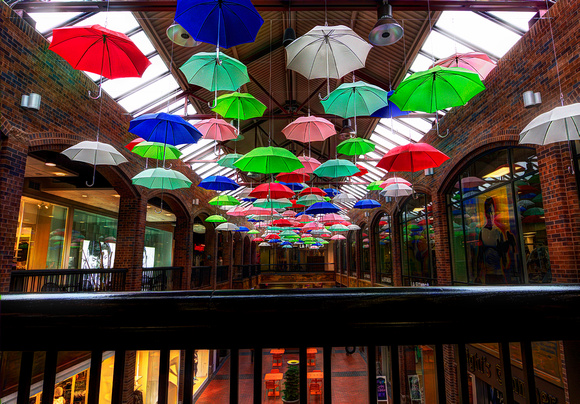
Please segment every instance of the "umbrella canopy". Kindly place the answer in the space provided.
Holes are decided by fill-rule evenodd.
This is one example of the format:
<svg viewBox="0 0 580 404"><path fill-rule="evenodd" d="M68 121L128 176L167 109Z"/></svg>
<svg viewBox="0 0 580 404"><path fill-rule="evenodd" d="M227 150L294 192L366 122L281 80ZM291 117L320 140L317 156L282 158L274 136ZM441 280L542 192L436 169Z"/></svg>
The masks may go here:
<svg viewBox="0 0 580 404"><path fill-rule="evenodd" d="M202 135L204 139L213 139L217 141L224 141L234 139L237 137L237 129L232 125L228 123L224 120L215 118L209 118L211 119L202 120L198 122L194 125L199 131Z"/></svg>
<svg viewBox="0 0 580 404"><path fill-rule="evenodd" d="M360 177L365 176L363 175L368 174L368 170L361 165L359 164L355 164L355 165L360 171L357 173L353 174L353 176Z"/></svg>
<svg viewBox="0 0 580 404"><path fill-rule="evenodd" d="M358 35L351 29L343 25L336 26L316 26L304 35L296 39L286 47L287 61L287 68L296 71L308 79L325 78L339 79L348 73L365 67L366 58L372 46Z"/></svg>
<svg viewBox="0 0 580 404"><path fill-rule="evenodd" d="M542 114L533 119L521 132L519 142L521 144L534 144L543 145L563 141L567 141L580 140L580 103L576 103L570 105L557 107L550 111Z"/></svg>
<svg viewBox="0 0 580 404"><path fill-rule="evenodd" d="M326 188L322 190L325 192L327 197L333 197L339 194L341 192L334 188Z"/></svg>
<svg viewBox="0 0 580 404"><path fill-rule="evenodd" d="M303 165L303 168L299 169L298 169L294 172L301 174L309 174L313 173L315 169L319 167L322 164L317 159L305 156L299 156L298 159Z"/></svg>
<svg viewBox="0 0 580 404"><path fill-rule="evenodd" d="M399 84L394 95L390 96L390 101L396 104L401 110L420 111L431 113L451 107L464 105L477 94L483 91L485 87L478 74L466 69L458 68L448 68L440 66L435 66L429 70L415 73Z"/></svg>
<svg viewBox="0 0 580 404"><path fill-rule="evenodd" d="M341 177L350 176L358 172L360 170L354 164L348 160L340 159L331 159L320 165L313 173L319 177L327 177L334 178Z"/></svg>
<svg viewBox="0 0 580 404"><path fill-rule="evenodd" d="M252 204L256 207L261 208L266 208L268 211L268 216L271 212L270 209L281 209L286 208L292 206L292 203L286 198L281 198L277 199L258 199Z"/></svg>
<svg viewBox="0 0 580 404"><path fill-rule="evenodd" d="M132 152L143 157L147 158L151 158L159 160L170 160L177 159L183 154L174 146L165 144L165 143L152 142L142 141L134 146L132 149Z"/></svg>
<svg viewBox="0 0 580 404"><path fill-rule="evenodd" d="M382 182L381 180L371 182L368 186L367 184L367 189L368 191L372 191L379 190L379 191L383 189L381 186Z"/></svg>
<svg viewBox="0 0 580 404"><path fill-rule="evenodd" d="M357 200L356 198L348 194L343 192L333 198L332 200L334 203L338 203L342 204L354 202Z"/></svg>
<svg viewBox="0 0 580 404"><path fill-rule="evenodd" d="M325 223L330 222L342 222L343 220L343 218L335 213L327 213L329 214L325 214L321 220L321 221Z"/></svg>
<svg viewBox="0 0 580 404"><path fill-rule="evenodd" d="M330 232L331 231L335 231L333 232L340 231L349 231L348 227L344 225L340 224L336 224L329 227Z"/></svg>
<svg viewBox="0 0 580 404"><path fill-rule="evenodd" d="M124 156L111 145L95 141L84 141L72 146L61 152L63 154L73 161L79 161L94 165L117 165L128 161Z"/></svg>
<svg viewBox="0 0 580 404"><path fill-rule="evenodd" d="M458 67L473 71L478 74L481 80L484 80L491 71L495 68L496 64L485 53L479 52L470 52L466 53L456 53L448 57L435 62L435 66L452 67Z"/></svg>
<svg viewBox="0 0 580 404"><path fill-rule="evenodd" d="M244 156L241 154L233 153L229 153L231 154L227 154L218 160L217 163L218 165L229 168L236 169L235 165L233 164L240 158Z"/></svg>
<svg viewBox="0 0 580 404"><path fill-rule="evenodd" d="M296 172L286 173L281 173L276 176L276 180L287 183L301 183L310 181L310 177L308 174L304 173L301 174Z"/></svg>
<svg viewBox="0 0 580 404"><path fill-rule="evenodd" d="M240 187L234 180L227 177L217 175L219 176L211 176L203 179L198 185L200 187L209 190L221 191L234 190Z"/></svg>
<svg viewBox="0 0 580 404"><path fill-rule="evenodd" d="M141 137L147 141L164 143L172 145L176 145L197 143L202 136L199 130L179 116L169 114L161 112L162 113L144 114L130 121L129 132Z"/></svg>
<svg viewBox="0 0 580 404"><path fill-rule="evenodd" d="M263 115L267 108L267 107L252 95L247 93L242 93L234 92L219 96L216 100L216 105L211 110L218 113L225 118L232 118L244 120L260 117Z"/></svg>
<svg viewBox="0 0 580 404"><path fill-rule="evenodd" d="M411 186L411 183L403 178L399 177L392 177L390 178L389 178L382 183L381 188L384 188L389 185L397 183L404 184L410 186Z"/></svg>
<svg viewBox="0 0 580 404"><path fill-rule="evenodd" d="M411 111L401 111L399 107L395 103L389 102L387 106L379 109L370 115L373 117L382 118L394 118L400 116L408 115ZM390 91L387 94L389 98L395 91Z"/></svg>
<svg viewBox="0 0 580 404"><path fill-rule="evenodd" d="M279 183L286 186L292 190L295 191L299 191L303 189L304 187L304 185L300 183L292 182L289 183L281 181Z"/></svg>
<svg viewBox="0 0 580 404"><path fill-rule="evenodd" d="M333 236L332 235L331 240L345 240L346 238L345 236L338 234Z"/></svg>
<svg viewBox="0 0 580 404"><path fill-rule="evenodd" d="M151 189L158 189L171 190L190 187L192 183L185 175L178 171L162 168L155 168L151 169L147 169L141 172L132 178L132 184L139 185Z"/></svg>
<svg viewBox="0 0 580 404"><path fill-rule="evenodd" d="M247 208L239 205L226 211L226 215L227 214L231 216L238 216L236 217L246 216L247 214Z"/></svg>
<svg viewBox="0 0 580 404"><path fill-rule="evenodd" d="M128 144L124 147L130 151L132 151L135 145L136 145L144 141L145 140L139 137L135 139L128 143Z"/></svg>
<svg viewBox="0 0 580 404"><path fill-rule="evenodd" d="M353 208L358 209L373 209L381 206L381 204L375 200L369 199L364 199L357 201L353 207Z"/></svg>
<svg viewBox="0 0 580 404"><path fill-rule="evenodd" d="M282 131L287 139L299 141L305 143L319 141L323 141L336 133L335 125L326 119L313 116L307 116L305 117L300 117L286 126Z"/></svg>
<svg viewBox="0 0 580 404"><path fill-rule="evenodd" d="M270 247L270 244L267 242L261 242L261 243L257 245L260 247ZM255 239L254 241L256 241Z"/></svg>
<svg viewBox="0 0 580 404"><path fill-rule="evenodd" d="M235 197L228 195L218 195L210 200L208 204L215 206L232 206L239 205L240 203Z"/></svg>
<svg viewBox="0 0 580 404"><path fill-rule="evenodd" d="M205 219L206 222L219 223L227 222L227 219L220 215L212 215Z"/></svg>
<svg viewBox="0 0 580 404"><path fill-rule="evenodd" d="M219 224L215 229L215 230L220 231L236 231L240 228L238 226L232 223L226 222Z"/></svg>
<svg viewBox="0 0 580 404"><path fill-rule="evenodd" d="M411 187L407 185L399 183L389 185L380 193L386 196L393 197L407 196L412 194L412 192L413 192Z"/></svg>
<svg viewBox="0 0 580 404"><path fill-rule="evenodd" d="M146 69L151 63L147 57L143 54L128 36L122 33L110 30L99 25L91 25L89 26L54 28L53 35L49 49L60 55L75 69L98 74L109 79L132 77L141 77Z"/></svg>
<svg viewBox="0 0 580 404"><path fill-rule="evenodd" d="M347 228L350 230L361 230L361 227L355 224L352 224L347 226Z"/></svg>
<svg viewBox="0 0 580 404"><path fill-rule="evenodd" d="M239 226L237 230L234 231L243 232L248 232L249 230L249 228L245 226Z"/></svg>
<svg viewBox="0 0 580 404"><path fill-rule="evenodd" d="M320 202L324 202L324 198L322 196L315 194L308 194L299 198L297 202L298 203L305 206L310 206L316 203Z"/></svg>
<svg viewBox="0 0 580 404"><path fill-rule="evenodd" d="M221 52L200 52L195 54L179 68L183 73L190 84L197 85L211 91L222 90L235 91L244 84L250 81L248 75L246 66L241 62Z"/></svg>
<svg viewBox="0 0 580 404"><path fill-rule="evenodd" d="M243 171L253 172L266 174L287 172L291 172L304 167L298 158L290 151L286 149L277 147L260 147L252 150L234 163L236 167Z"/></svg>
<svg viewBox="0 0 580 404"><path fill-rule="evenodd" d="M208 43L228 48L241 44L254 42L257 34L264 21L253 5L250 0L178 0L175 16L175 20L197 41Z"/></svg>
<svg viewBox="0 0 580 404"><path fill-rule="evenodd" d="M335 205L329 202L317 202L315 203L305 210L305 213L310 215L330 213L335 213L341 210Z"/></svg>
<svg viewBox="0 0 580 404"><path fill-rule="evenodd" d="M337 147L337 153L351 156L362 155L374 151L375 147L374 143L369 140L361 138L350 138L340 143Z"/></svg>
<svg viewBox="0 0 580 404"><path fill-rule="evenodd" d="M377 167L382 168L388 171L403 171L412 172L440 166L443 162L449 159L449 157L432 146L425 143L410 143L406 145L395 147L385 154L377 164Z"/></svg>
<svg viewBox="0 0 580 404"><path fill-rule="evenodd" d="M326 192L321 189L317 187L308 187L304 189L297 195L302 196L312 194L318 195L323 197L326 196Z"/></svg>
<svg viewBox="0 0 580 404"><path fill-rule="evenodd" d="M289 198L294 196L294 191L282 184L278 183L265 183L260 185L253 189L249 196L255 198L267 198L274 199L285 198Z"/></svg>
<svg viewBox="0 0 580 404"><path fill-rule="evenodd" d="M380 87L366 83L362 81L358 81L353 83L343 83L331 93L330 93L326 99L320 100L326 113L337 115L346 118L358 116L369 116L375 111L388 105L387 96L387 92Z"/></svg>
<svg viewBox="0 0 580 404"><path fill-rule="evenodd" d="M459 188L459 184L461 183L461 187L464 189L476 188L486 183L486 181L481 178L474 176L471 176L467 177L461 178L461 180L455 183L455 188Z"/></svg>
<svg viewBox="0 0 580 404"><path fill-rule="evenodd" d="M278 219L271 223L275 226L280 227L292 227L293 225L289 220L285 219Z"/></svg>

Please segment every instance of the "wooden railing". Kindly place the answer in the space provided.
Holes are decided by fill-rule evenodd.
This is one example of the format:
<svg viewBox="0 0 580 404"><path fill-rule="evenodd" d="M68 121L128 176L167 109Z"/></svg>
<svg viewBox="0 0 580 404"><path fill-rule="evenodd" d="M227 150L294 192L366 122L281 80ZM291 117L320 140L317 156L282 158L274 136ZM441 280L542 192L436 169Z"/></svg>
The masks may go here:
<svg viewBox="0 0 580 404"><path fill-rule="evenodd" d="M190 287L192 290L197 289L209 287L212 285L212 266L197 266L192 268Z"/></svg>
<svg viewBox="0 0 580 404"><path fill-rule="evenodd" d="M181 267L156 267L154 268L143 268L142 275L142 283L141 290L146 291L160 291L181 290L181 280L183 268Z"/></svg>
<svg viewBox="0 0 580 404"><path fill-rule="evenodd" d="M167 404L167 381L169 369L169 349L179 349L185 351L185 369L180 388L184 388L183 404L191 404L193 349L229 349L231 354L229 381L229 403L238 403L240 378L238 365L240 349L252 348L256 352L273 347L298 348L301 374L307 373L307 347L322 347L324 404L330 404L335 381L332 376L332 347L365 346L367 354L368 397L361 397L361 402L376 403L376 347L388 346L393 353L406 345L434 345L437 398L438 404L446 403L444 348L456 347L459 402L469 403L467 344L498 341L504 403L515 403L510 361L509 342L520 342L525 384L516 387L528 398L528 404L537 404L531 341L572 341L577 339L577 330L580 325L580 286L549 285L551 286L386 288L233 291L145 292L64 294L4 294L0 303L0 330L3 351L22 351L20 369L17 404L27 404L29 400L31 373L35 351L46 351L43 394L52 397L54 389L54 365L58 351L92 351L91 378L87 404L98 404L101 352L115 349L112 404L121 404L123 388L132 388L132 379L123 376L126 350L161 350L159 391L159 404ZM400 373L399 354L390 356L390 381L394 403L401 402L401 388L406 382L406 375ZM253 403L261 403L263 392L262 355L254 355ZM301 402L308 403L307 377L300 377ZM62 330L83 338L62 338ZM277 321L277 332L272 333L273 321Z"/></svg>
<svg viewBox="0 0 580 404"><path fill-rule="evenodd" d="M62 269L58 270L33 270L11 271L10 292L17 292L32 293L45 292L101 292L124 291L127 269L103 269L77 270Z"/></svg>

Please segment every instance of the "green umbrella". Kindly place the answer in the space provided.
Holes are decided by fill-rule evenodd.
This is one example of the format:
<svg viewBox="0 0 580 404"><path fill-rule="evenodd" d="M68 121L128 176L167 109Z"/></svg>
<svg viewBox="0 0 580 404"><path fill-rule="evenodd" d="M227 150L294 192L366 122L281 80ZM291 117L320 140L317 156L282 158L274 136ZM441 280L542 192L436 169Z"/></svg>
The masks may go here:
<svg viewBox="0 0 580 404"><path fill-rule="evenodd" d="M234 93L225 94L218 97L216 101L216 105L212 108L212 111L216 112L225 118L234 118L244 120L254 118L261 117L266 110L266 106L259 101L253 96L251 94L234 92Z"/></svg>
<svg viewBox="0 0 580 404"><path fill-rule="evenodd" d="M360 116L369 116L379 109L387 106L388 92L379 87L360 81L352 83L343 83L328 95L326 99L321 101L326 113L340 116L346 118Z"/></svg>
<svg viewBox="0 0 580 404"><path fill-rule="evenodd" d="M377 180L379 181L374 181L370 183L367 187L367 190L370 191L374 191L376 190L381 191L384 189L379 186L381 185L383 181L381 180Z"/></svg>
<svg viewBox="0 0 580 404"><path fill-rule="evenodd" d="M541 193L537 195L533 198L532 197L532 202L535 202L533 203L538 204L542 203L543 199L543 198Z"/></svg>
<svg viewBox="0 0 580 404"><path fill-rule="evenodd" d="M230 168L235 169L234 162L236 161L243 156L242 154L232 153L230 153L221 158L217 161L217 164L221 166Z"/></svg>
<svg viewBox="0 0 580 404"><path fill-rule="evenodd" d="M358 167L349 160L339 159L332 159L325 162L318 167L313 173L319 177L328 177L333 178L349 176L355 174L360 171Z"/></svg>
<svg viewBox="0 0 580 404"><path fill-rule="evenodd" d="M341 154L352 156L359 155L363 155L367 153L371 152L375 150L375 145L370 141L366 139L358 138L350 138L340 143L337 147L337 152Z"/></svg>
<svg viewBox="0 0 580 404"><path fill-rule="evenodd" d="M274 199L270 200L266 199L260 199L256 200L253 204L255 207L271 209L282 209L293 205L292 204L287 198L282 198L280 199Z"/></svg>
<svg viewBox="0 0 580 404"><path fill-rule="evenodd" d="M210 91L220 90L235 91L244 84L250 81L248 75L246 66L238 60L219 52L219 60L216 56L216 52L201 52L194 55L180 67L186 78L189 83L202 87Z"/></svg>
<svg viewBox="0 0 580 404"><path fill-rule="evenodd" d="M290 151L286 149L277 147L260 147L252 150L236 161L233 165L243 171L267 174L290 172L304 167L301 161Z"/></svg>
<svg viewBox="0 0 580 404"><path fill-rule="evenodd" d="M163 143L143 141L134 146L131 151L136 154L146 158L151 158L159 160L168 160L177 159L183 154L175 146Z"/></svg>
<svg viewBox="0 0 580 404"><path fill-rule="evenodd" d="M477 94L486 89L477 73L463 68L436 66L426 71L414 73L400 84L393 95L388 99L404 111L420 111L431 113L451 107L464 105Z"/></svg>
<svg viewBox="0 0 580 404"><path fill-rule="evenodd" d="M310 206L314 204L315 203L324 201L324 199L322 196L314 194L308 194L299 198L296 202L298 204L306 206Z"/></svg>
<svg viewBox="0 0 580 404"><path fill-rule="evenodd" d="M174 170L162 168L156 168L152 169L147 169L141 172L132 178L132 184L139 185L151 189L161 189L172 190L182 188L189 188L192 183L185 175L180 172Z"/></svg>
<svg viewBox="0 0 580 404"><path fill-rule="evenodd" d="M220 223L227 222L227 219L220 215L211 215L204 221L214 223Z"/></svg>
<svg viewBox="0 0 580 404"><path fill-rule="evenodd" d="M248 230L247 234L259 234L259 231L254 229L253 229L249 231Z"/></svg>
<svg viewBox="0 0 580 404"><path fill-rule="evenodd" d="M234 197L229 195L218 195L209 201L209 204L215 206L232 206L239 205L240 203L241 202Z"/></svg>
<svg viewBox="0 0 580 404"><path fill-rule="evenodd" d="M544 209L538 207L534 207L529 209L528 209L523 212L523 216L539 215L540 216L544 215Z"/></svg>

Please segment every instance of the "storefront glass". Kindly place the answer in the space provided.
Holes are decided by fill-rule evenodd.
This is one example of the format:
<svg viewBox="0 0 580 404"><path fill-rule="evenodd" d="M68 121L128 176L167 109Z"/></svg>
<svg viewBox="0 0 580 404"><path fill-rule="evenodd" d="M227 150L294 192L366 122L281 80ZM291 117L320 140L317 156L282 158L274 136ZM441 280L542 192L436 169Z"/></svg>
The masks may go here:
<svg viewBox="0 0 580 404"><path fill-rule="evenodd" d="M68 208L32 198L23 197L21 201L15 255L18 269L59 269L63 267L63 258L67 236L67 220Z"/></svg>
<svg viewBox="0 0 580 404"><path fill-rule="evenodd" d="M455 283L479 284L502 284L547 283L551 282L551 274L547 243L541 190L537 168L537 159L533 150L525 148L514 148L496 151L482 156L472 163L457 179L447 195L453 263L453 275Z"/></svg>
<svg viewBox="0 0 580 404"><path fill-rule="evenodd" d="M346 242L348 249L349 275L355 277L356 275L356 237L357 237L356 233L352 231L348 234Z"/></svg>
<svg viewBox="0 0 580 404"><path fill-rule="evenodd" d="M374 228L374 236L376 252L376 257L377 273L376 279L377 283L393 285L392 262L391 232L390 217L384 214Z"/></svg>
<svg viewBox="0 0 580 404"><path fill-rule="evenodd" d="M114 262L116 246L117 224L117 219L101 215L80 210L74 210L68 266L69 269L109 269L114 267Z"/></svg>
<svg viewBox="0 0 580 404"><path fill-rule="evenodd" d="M422 286L437 285L437 280L434 242L433 219L431 212L432 208L431 201L429 195L418 193L407 199L401 209L399 220L403 283L406 286Z"/></svg>
<svg viewBox="0 0 580 404"><path fill-rule="evenodd" d="M361 230L361 238L360 236L361 241L360 245L361 249L360 248L361 254L361 277L364 279L369 280L371 279L370 272L370 241L369 230L368 226L364 223Z"/></svg>
<svg viewBox="0 0 580 404"><path fill-rule="evenodd" d="M143 268L168 267L172 266L173 258L173 233L168 231L158 229L150 227L146 227L145 232L145 245L143 255Z"/></svg>

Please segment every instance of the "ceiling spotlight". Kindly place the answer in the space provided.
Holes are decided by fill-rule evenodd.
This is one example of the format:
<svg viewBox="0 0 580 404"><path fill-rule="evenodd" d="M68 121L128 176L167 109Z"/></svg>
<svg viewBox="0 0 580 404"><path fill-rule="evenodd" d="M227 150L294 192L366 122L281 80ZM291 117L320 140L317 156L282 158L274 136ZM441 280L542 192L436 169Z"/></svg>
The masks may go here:
<svg viewBox="0 0 580 404"><path fill-rule="evenodd" d="M296 39L296 34L294 29L290 27L286 29L283 36L283 46L286 47Z"/></svg>
<svg viewBox="0 0 580 404"><path fill-rule="evenodd" d="M378 15L379 19L369 34L369 42L374 45L379 46L391 45L400 40L403 36L403 28L392 16L392 8L386 0L378 7Z"/></svg>
<svg viewBox="0 0 580 404"><path fill-rule="evenodd" d="M342 128L340 132L341 135L348 135L355 134L355 132L353 128L351 126L351 120L349 119L343 119L342 126Z"/></svg>
<svg viewBox="0 0 580 404"><path fill-rule="evenodd" d="M174 23L168 27L166 31L167 35L171 41L178 45L186 47L193 47L199 45L201 42L196 41L180 24Z"/></svg>
<svg viewBox="0 0 580 404"><path fill-rule="evenodd" d="M56 165L55 163L50 161L46 161L44 164L46 165L44 166L55 167Z"/></svg>

